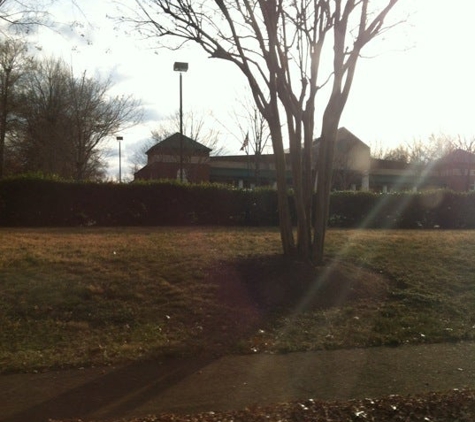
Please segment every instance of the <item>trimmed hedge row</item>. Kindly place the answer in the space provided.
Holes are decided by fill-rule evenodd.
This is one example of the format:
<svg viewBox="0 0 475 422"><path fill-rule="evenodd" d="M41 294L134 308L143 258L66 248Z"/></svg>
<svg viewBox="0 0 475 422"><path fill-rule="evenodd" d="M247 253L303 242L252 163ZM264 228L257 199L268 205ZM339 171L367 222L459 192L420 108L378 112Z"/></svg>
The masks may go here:
<svg viewBox="0 0 475 422"><path fill-rule="evenodd" d="M96 225L103 226L214 224L218 225L257 224L261 221L273 225L278 224L277 207L277 199L273 191L247 191L231 189L223 186L207 184L199 185L189 185L172 182L138 183L130 184L64 182L52 180L19 178L0 181L0 226L67 226Z"/></svg>
<svg viewBox="0 0 475 422"><path fill-rule="evenodd" d="M475 228L475 192L462 193L445 190L435 190L420 193L408 192L384 194L378 194L366 192L336 192L332 194L331 199L329 224L334 227L391 228L407 229L424 228L441 228L448 229Z"/></svg>
<svg viewBox="0 0 475 422"><path fill-rule="evenodd" d="M75 226L188 225L192 224L235 225L278 225L276 192L270 189L238 190L226 186L209 184L189 185L172 182L159 182L124 184L100 183L80 183L34 178L20 178L0 180L0 226ZM331 197L329 225L335 227L400 228L475 228L475 193L458 193L440 190L426 193L409 193L377 194L366 192L334 192ZM293 196L289 193L289 202L293 211Z"/></svg>

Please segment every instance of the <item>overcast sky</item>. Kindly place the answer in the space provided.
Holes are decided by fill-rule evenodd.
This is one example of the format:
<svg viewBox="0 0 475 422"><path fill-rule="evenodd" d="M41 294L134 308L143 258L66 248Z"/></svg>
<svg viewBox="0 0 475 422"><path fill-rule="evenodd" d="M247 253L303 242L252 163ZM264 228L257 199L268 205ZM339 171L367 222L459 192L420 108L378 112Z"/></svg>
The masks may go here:
<svg viewBox="0 0 475 422"><path fill-rule="evenodd" d="M401 0L397 8L402 17L407 12L412 12L408 23L387 35L384 43L378 43L378 56L359 61L353 89L340 123L369 145L394 146L417 139L426 139L432 132L470 137L475 136L475 80L475 26L473 22L475 7L473 0ZM150 130L158 127L163 119L176 112L179 107L178 74L172 71L175 60L189 62L189 71L183 76L184 111L192 110L204 114L212 114L208 121L220 129L222 143L230 154L239 153L242 140L237 130L231 129L230 118L246 88L245 81L237 70L230 64L209 58L197 48L189 48L182 51L154 50L106 15L115 15L114 0L79 0L81 11L69 1L61 1L50 11L62 22L75 21L83 23L74 27L64 25L59 32L39 31L34 40L44 53L62 57L78 72L85 70L99 77L111 75L115 84L114 94L132 94L143 102L146 121L139 127L123 131L122 162L123 174L130 177L128 160L133 153L150 135ZM110 176L116 178L118 172L117 141L111 140Z"/></svg>

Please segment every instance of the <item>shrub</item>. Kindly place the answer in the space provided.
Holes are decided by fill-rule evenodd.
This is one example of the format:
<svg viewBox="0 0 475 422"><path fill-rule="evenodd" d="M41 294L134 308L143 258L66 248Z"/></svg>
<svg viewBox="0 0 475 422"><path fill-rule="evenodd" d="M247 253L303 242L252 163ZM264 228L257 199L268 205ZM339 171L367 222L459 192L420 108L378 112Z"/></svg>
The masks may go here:
<svg viewBox="0 0 475 422"><path fill-rule="evenodd" d="M185 184L174 181L160 181L125 184L62 181L35 176L0 180L0 226L86 226L90 225L109 226L160 225L238 225L271 226L278 225L277 193L269 188L260 188L253 190L235 189L229 186L214 184ZM401 193L379 194L367 192L332 192L330 203L329 222L330 227L401 228L408 229L437 227L449 229L466 228L475 228L475 193L459 193L443 190L418 193L407 192ZM294 195L289 191L289 203L294 222L295 218Z"/></svg>

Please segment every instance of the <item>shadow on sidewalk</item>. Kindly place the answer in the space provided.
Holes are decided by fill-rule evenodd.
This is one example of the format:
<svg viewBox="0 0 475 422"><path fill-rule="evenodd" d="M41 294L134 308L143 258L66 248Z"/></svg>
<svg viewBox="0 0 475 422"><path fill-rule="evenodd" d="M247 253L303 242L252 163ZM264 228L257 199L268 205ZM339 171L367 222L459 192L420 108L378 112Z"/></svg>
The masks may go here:
<svg viewBox="0 0 475 422"><path fill-rule="evenodd" d="M57 385L53 385L53 390L58 390L54 397L15 413L0 420L0 422L45 422L51 419L66 419L79 418L83 420L100 418L105 419L122 417L126 413L139 407L151 399L212 362L213 358L202 358L200 359L171 359L160 362L149 362L135 363L109 371L104 374L98 368L97 375L91 380L90 373L84 384L65 391L61 388L61 373L57 374ZM51 397L51 391L47 391L49 385L45 385L44 396ZM28 397L28 386L24 390L25 397ZM77 371L77 378L82 377L81 371ZM31 401L38 401L38 397L31 397ZM45 383L51 385L52 381Z"/></svg>

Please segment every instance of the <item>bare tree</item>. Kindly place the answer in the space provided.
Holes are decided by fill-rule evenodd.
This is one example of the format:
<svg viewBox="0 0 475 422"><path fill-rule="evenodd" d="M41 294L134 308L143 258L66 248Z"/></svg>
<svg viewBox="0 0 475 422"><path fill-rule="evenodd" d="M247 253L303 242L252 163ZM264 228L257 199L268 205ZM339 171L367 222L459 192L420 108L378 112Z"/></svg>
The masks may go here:
<svg viewBox="0 0 475 422"><path fill-rule="evenodd" d="M460 149L471 153L475 153L475 137L465 137L458 135L454 137L443 136L442 140L447 144L446 150Z"/></svg>
<svg viewBox="0 0 475 422"><path fill-rule="evenodd" d="M48 12L49 7L57 0L0 0L0 32L4 33L13 31L19 33L29 32L34 28L38 26L48 26L52 25L51 16ZM71 3L75 4L75 0L71 0Z"/></svg>
<svg viewBox="0 0 475 422"><path fill-rule="evenodd" d="M72 133L72 140L75 156L75 180L82 180L90 175L91 166L94 162L93 157L97 155L99 146L107 137L136 124L140 121L141 115L138 102L130 96L121 96L109 98L108 93L112 85L110 80L101 81L90 78L84 73L81 78L69 78L69 87L71 98L70 111L72 123L71 129Z"/></svg>
<svg viewBox="0 0 475 422"><path fill-rule="evenodd" d="M153 138L149 138L142 142L139 147L133 151L131 158L129 159L130 165L130 173L134 174L147 164L147 152L152 146L156 144L156 142Z"/></svg>
<svg viewBox="0 0 475 422"><path fill-rule="evenodd" d="M385 160L389 160L394 161L405 163L409 163L411 159L411 154L408 148L404 146L400 146L387 150L381 158Z"/></svg>
<svg viewBox="0 0 475 422"><path fill-rule="evenodd" d="M280 228L283 252L288 255L296 253L317 262L322 263L328 211L334 145L341 115L349 95L358 59L363 48L384 30L384 21L398 0L371 1L367 0L325 0L315 1L273 0L245 0L241 1L221 0L210 1L202 0L136 0L139 12L130 19L143 34L162 38L169 47L178 48L187 41L195 42L212 57L228 61L239 68L248 82L256 105L268 123L272 139L276 170ZM314 137L316 98L326 80L329 85L330 94L321 120L321 145L318 164L317 205L314 219L312 219L312 199L314 182L312 168L312 145ZM297 243L294 238L287 194L283 123L287 125L297 219ZM326 54L331 55L331 76L320 75ZM175 39L175 44L167 43Z"/></svg>
<svg viewBox="0 0 475 422"><path fill-rule="evenodd" d="M204 145L212 150L212 155L223 155L225 148L220 144L219 140L220 132L208 125L205 121L211 117L191 111L184 114L183 119L183 134L196 141ZM159 142L180 130L180 118L179 111L168 118L156 129L151 132L153 143Z"/></svg>
<svg viewBox="0 0 475 422"><path fill-rule="evenodd" d="M266 121L255 104L248 101L241 104L242 112L236 111L234 116L240 133L240 138L242 141L241 151L245 151L249 158L249 165L252 169L254 173L254 181L256 186L260 186L261 182L260 178L261 162L261 157L271 142L270 132Z"/></svg>
<svg viewBox="0 0 475 422"><path fill-rule="evenodd" d="M70 145L62 141L69 126L66 112L69 102L68 83L69 71L61 61L49 59L41 63L36 63L35 67L28 76L22 96L19 114L21 123L11 143L10 147L15 150L16 155L21 158L23 171L41 171L47 174L53 174L71 177L71 172L69 168L71 151Z"/></svg>
<svg viewBox="0 0 475 422"><path fill-rule="evenodd" d="M30 75L22 101L21 116L22 124L12 146L15 150L16 155L22 159L24 169L30 171L39 171L77 180L94 179L101 174L105 164L101 157L100 144L123 128L137 123L141 115L138 102L130 97L109 97L110 81L102 81L89 78L84 74L79 78L75 77L71 69L60 60L49 59L38 64L37 68Z"/></svg>
<svg viewBox="0 0 475 422"><path fill-rule="evenodd" d="M426 150L426 162L437 160L441 158L456 149L462 149L468 152L475 153L475 144L473 140L475 138L467 138L460 135L450 135L442 133L437 134L431 134L427 140L419 140L414 141L425 146Z"/></svg>
<svg viewBox="0 0 475 422"><path fill-rule="evenodd" d="M17 104L18 85L21 79L26 73L31 66L31 60L28 56L26 43L16 39L8 38L0 44L0 179L4 176L5 170L5 150L6 136L14 121L14 115Z"/></svg>
<svg viewBox="0 0 475 422"><path fill-rule="evenodd" d="M457 148L464 149L470 152L475 148L475 143L473 146L470 141L459 136L454 137L443 134L436 135L432 134L426 139L414 139L389 149L380 151L378 158L389 160L421 165L426 165L436 160L441 158L449 152Z"/></svg>

